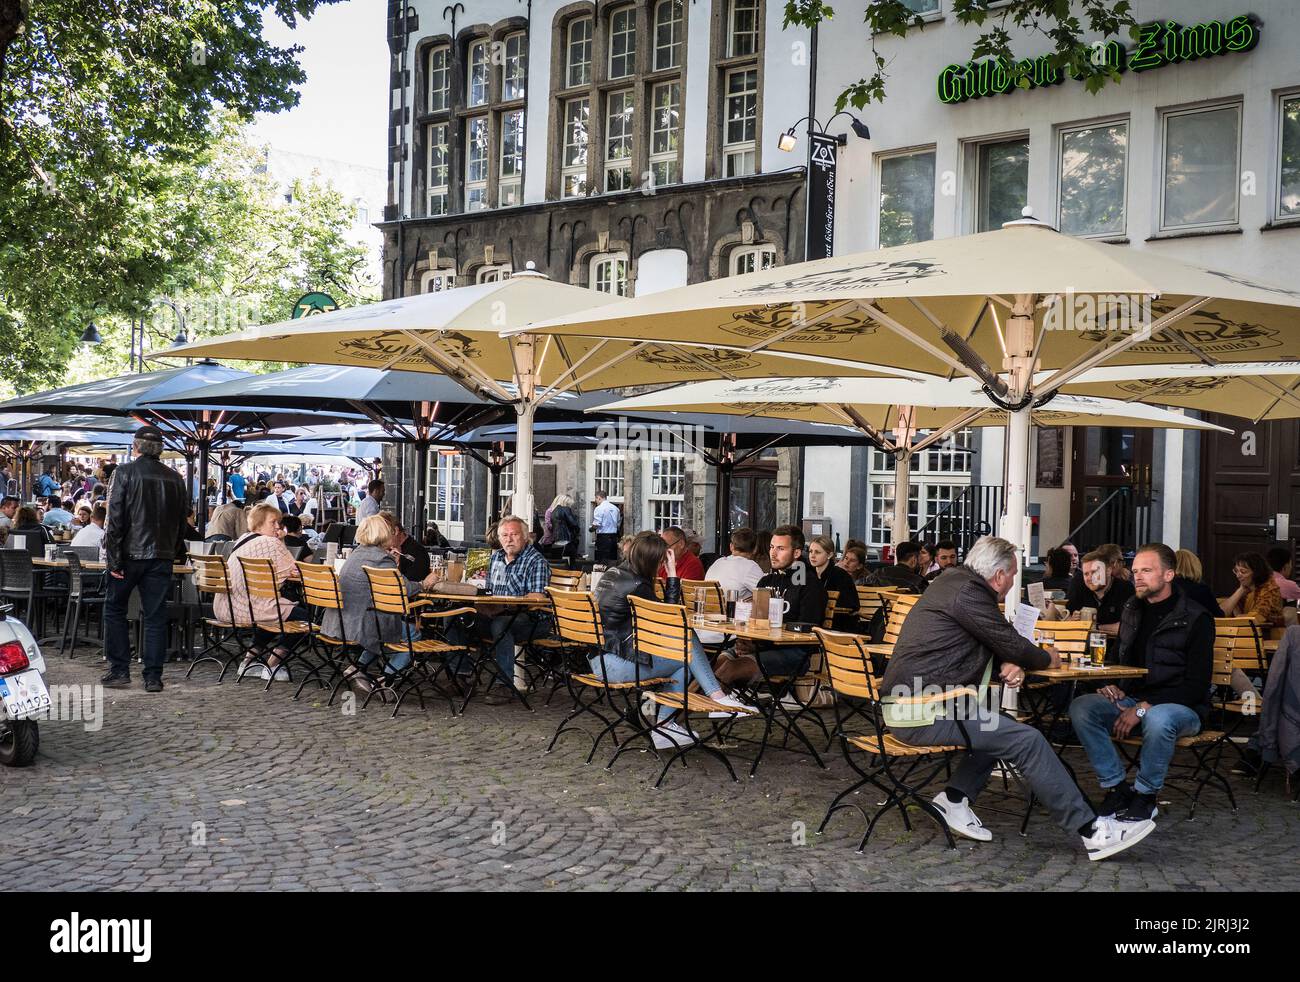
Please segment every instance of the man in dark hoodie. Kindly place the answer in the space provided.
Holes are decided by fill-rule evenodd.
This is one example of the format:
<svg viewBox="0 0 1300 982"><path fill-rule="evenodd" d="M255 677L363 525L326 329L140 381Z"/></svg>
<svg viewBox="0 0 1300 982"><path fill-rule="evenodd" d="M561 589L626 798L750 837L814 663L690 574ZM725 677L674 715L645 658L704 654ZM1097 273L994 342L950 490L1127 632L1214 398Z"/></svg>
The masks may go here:
<svg viewBox="0 0 1300 982"><path fill-rule="evenodd" d="M1014 689L1023 683L1026 671L1060 666L1059 656L1053 648L1043 650L1016 632L999 607L1014 584L1020 557L1015 545L1004 539L987 535L970 549L963 564L940 575L907 615L882 682L882 707L891 736L914 746L965 746L970 751L931 805L953 832L978 841L991 841L993 833L983 827L971 807L999 759L1014 765L1061 828L1080 835L1090 860L1100 860L1130 847L1154 830L1154 821L1124 822L1098 816L1040 731L987 708L983 699L959 695L989 683L995 671L1003 684Z"/></svg>

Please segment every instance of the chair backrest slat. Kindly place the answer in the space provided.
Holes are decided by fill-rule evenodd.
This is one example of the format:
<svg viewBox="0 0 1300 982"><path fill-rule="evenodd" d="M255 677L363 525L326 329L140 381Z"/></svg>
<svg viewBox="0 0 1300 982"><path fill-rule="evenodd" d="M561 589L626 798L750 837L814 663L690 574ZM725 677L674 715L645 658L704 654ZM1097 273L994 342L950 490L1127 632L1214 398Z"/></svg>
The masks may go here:
<svg viewBox="0 0 1300 982"><path fill-rule="evenodd" d="M322 609L342 610L342 598L335 569L329 565L321 565L299 560L296 564L302 579L304 598L308 605Z"/></svg>
<svg viewBox="0 0 1300 982"><path fill-rule="evenodd" d="M687 662L690 654L690 630L684 606L647 600L634 596L629 596L633 617L634 644L640 653L679 662Z"/></svg>
<svg viewBox="0 0 1300 982"><path fill-rule="evenodd" d="M404 580L399 570L395 568L380 568L363 566L370 587L373 608L378 612L395 614L405 617L409 615L409 603Z"/></svg>
<svg viewBox="0 0 1300 982"><path fill-rule="evenodd" d="M683 602L693 610L697 590L704 590L705 614L720 614L725 612L725 600L721 585L718 581L682 579L681 584Z"/></svg>
<svg viewBox="0 0 1300 982"><path fill-rule="evenodd" d="M553 587L548 587L546 591L551 600L557 632L564 641L604 648L603 626L593 592L587 591L570 591Z"/></svg>

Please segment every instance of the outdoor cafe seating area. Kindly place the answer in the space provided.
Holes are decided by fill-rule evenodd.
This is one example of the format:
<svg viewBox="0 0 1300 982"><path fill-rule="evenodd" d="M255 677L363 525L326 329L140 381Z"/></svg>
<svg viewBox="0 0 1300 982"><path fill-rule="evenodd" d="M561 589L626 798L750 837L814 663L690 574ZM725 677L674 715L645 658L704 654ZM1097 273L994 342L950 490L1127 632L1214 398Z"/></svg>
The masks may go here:
<svg viewBox="0 0 1300 982"><path fill-rule="evenodd" d="M674 662L688 663L696 630L723 639L707 646L711 659L725 658L738 639L810 650L806 671L792 675L769 674L734 690L745 708L719 703L700 691L666 692L662 676L610 681L597 668L610 644L593 591L604 567L552 563L544 598L492 596L484 589L485 550L432 552L433 586L412 595L397 569L367 569L370 594L363 616L394 619L409 627L399 638L365 649L345 631L344 602L338 575L351 548L330 543L296 561L296 576L282 578L271 561L227 556L229 543L201 543L174 566L175 589L167 604L171 679L180 669L192 683L261 687L267 699L305 699L335 709L347 701L370 726L404 714L527 713L542 705L560 710L558 725L536 728L538 755L569 754L616 771L632 771L656 788L673 788L674 767L702 768L717 782L754 776L771 754L793 754L808 767L843 771L818 832L847 810L862 813L861 849L880 825L911 829L910 803L929 816L950 846L953 834L928 808L928 799L965 747L917 747L896 739L884 721L880 680L900 631L921 595L896 586L857 585L856 606L830 592L822 624L781 624L778 603L758 594L745 601L712 580L683 580L681 604L646 599L631 597L633 631L638 648ZM1281 631L1247 616L1215 619L1213 716L1200 734L1180 741L1167 787L1183 800L1189 817L1198 807L1235 810L1239 794L1277 792L1266 768L1249 780L1231 773L1260 708L1233 691L1234 669L1262 682ZM0 591L62 657L99 659L104 566L90 550L57 544L46 557L4 548ZM978 696L1041 729L1074 773L1080 763L1065 707L1076 692L1144 675L1145 669L1117 664L1095 624L1055 610L1024 626L1043 644L1056 644L1063 666L1034 672L1012 699L995 683ZM498 667L486 628L490 616L518 617L532 611L549 616L546 630L519 647L513 678ZM992 809L1015 814L1024 830L1036 814L1033 796L1008 767ZM699 737L679 747L655 739L660 709L669 710ZM258 617L255 601L292 596L307 617ZM239 563L247 605L222 617L214 600L232 597L231 566ZM1140 754L1141 739L1124 739L1119 749L1132 764ZM268 636L288 649L268 666Z"/></svg>

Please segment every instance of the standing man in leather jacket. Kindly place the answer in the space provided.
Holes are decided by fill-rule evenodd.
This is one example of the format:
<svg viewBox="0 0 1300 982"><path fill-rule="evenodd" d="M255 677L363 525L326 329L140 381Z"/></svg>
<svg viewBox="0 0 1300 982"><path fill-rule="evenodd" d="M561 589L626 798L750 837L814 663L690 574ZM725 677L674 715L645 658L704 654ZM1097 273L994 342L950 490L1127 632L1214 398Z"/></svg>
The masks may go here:
<svg viewBox="0 0 1300 982"><path fill-rule="evenodd" d="M172 580L172 565L184 552L188 495L183 477L160 462L164 436L159 428L147 424L136 431L134 441L135 459L116 468L108 492L108 512L103 540L108 574L105 610L105 653L111 667L101 682L107 688L129 687L131 650L127 620L128 601L132 592L138 588L144 629L143 675L146 692L161 692L167 628L165 602Z"/></svg>

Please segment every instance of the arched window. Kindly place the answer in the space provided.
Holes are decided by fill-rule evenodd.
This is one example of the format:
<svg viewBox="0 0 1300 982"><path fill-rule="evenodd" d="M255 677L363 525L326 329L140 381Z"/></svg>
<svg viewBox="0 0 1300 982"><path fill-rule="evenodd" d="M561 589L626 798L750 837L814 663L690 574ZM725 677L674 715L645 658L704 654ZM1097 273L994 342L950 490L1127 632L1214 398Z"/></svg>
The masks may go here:
<svg viewBox="0 0 1300 982"><path fill-rule="evenodd" d="M635 73L636 59L636 7L628 6L613 12L610 17L609 66L608 77L612 80L631 76Z"/></svg>
<svg viewBox="0 0 1300 982"><path fill-rule="evenodd" d="M527 57L525 35L520 31L506 36L503 47L502 82L502 101L511 101L524 99L526 94Z"/></svg>
<svg viewBox="0 0 1300 982"><path fill-rule="evenodd" d="M447 45L432 47L428 54L428 64L427 71L429 84L428 111L433 112L447 111L450 107L450 84L451 80L450 49Z"/></svg>
<svg viewBox="0 0 1300 982"><path fill-rule="evenodd" d="M567 33L566 56L567 60L565 82L566 87L572 87L591 84L592 77L593 18L588 16L574 19L569 24Z"/></svg>
<svg viewBox="0 0 1300 982"><path fill-rule="evenodd" d="M488 100L488 82L489 44L487 39L479 39L470 43L467 53L466 104L470 107L487 105Z"/></svg>
<svg viewBox="0 0 1300 982"><path fill-rule="evenodd" d="M596 291L622 297L628 296L628 258L625 252L599 254L591 259L590 287Z"/></svg>
<svg viewBox="0 0 1300 982"><path fill-rule="evenodd" d="M426 270L421 276L420 287L420 293L432 293L452 289L455 285L455 274L451 269Z"/></svg>
<svg viewBox="0 0 1300 982"><path fill-rule="evenodd" d="M776 264L776 249L774 245L766 244L753 245L737 247L731 251L729 263L730 275L740 275L773 268Z"/></svg>

